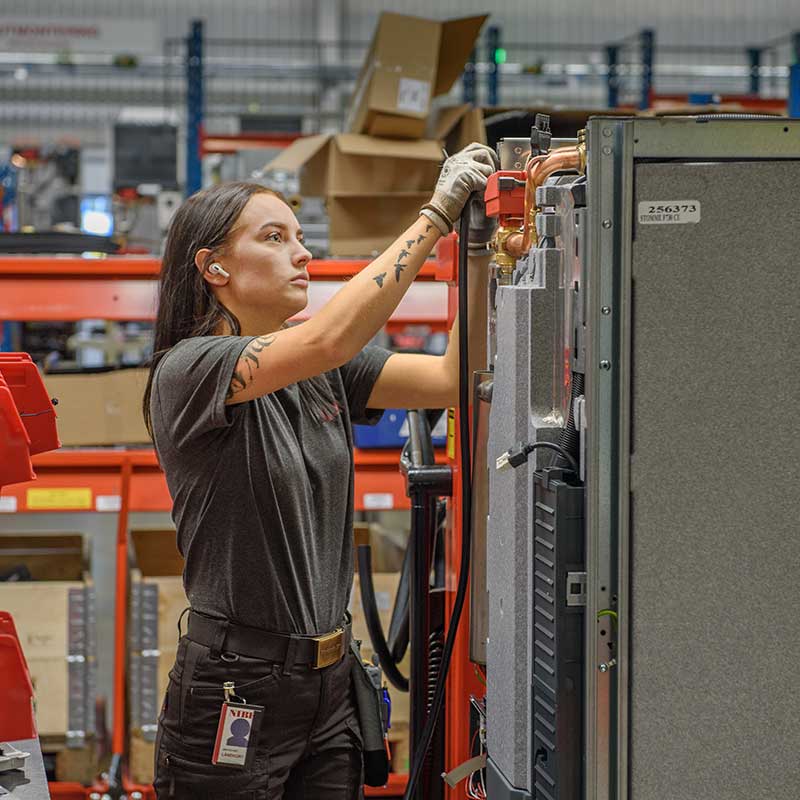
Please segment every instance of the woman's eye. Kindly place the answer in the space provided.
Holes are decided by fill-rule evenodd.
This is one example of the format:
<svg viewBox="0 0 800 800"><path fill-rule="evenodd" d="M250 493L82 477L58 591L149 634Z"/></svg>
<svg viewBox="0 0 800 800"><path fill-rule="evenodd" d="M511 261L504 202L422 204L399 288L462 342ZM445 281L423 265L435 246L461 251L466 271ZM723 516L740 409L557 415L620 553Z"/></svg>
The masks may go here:
<svg viewBox="0 0 800 800"><path fill-rule="evenodd" d="M267 235L266 240L271 241L275 241L280 242L282 239L280 233L276 232L274 232Z"/></svg>

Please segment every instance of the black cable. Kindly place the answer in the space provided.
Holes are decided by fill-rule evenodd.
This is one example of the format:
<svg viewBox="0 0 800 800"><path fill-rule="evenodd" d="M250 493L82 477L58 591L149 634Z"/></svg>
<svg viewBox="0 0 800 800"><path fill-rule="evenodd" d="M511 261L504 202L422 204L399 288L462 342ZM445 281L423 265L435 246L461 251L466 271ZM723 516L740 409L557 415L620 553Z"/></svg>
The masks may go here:
<svg viewBox="0 0 800 800"><path fill-rule="evenodd" d="M411 800L420 777L443 704L447 678L457 631L465 601L469 575L471 543L471 467L469 421L469 404L470 388L468 322L468 277L469 207L472 201L472 194L461 215L459 231L458 266L459 362L459 426L462 512L461 519L461 559L459 577L451 618L441 658L441 670L424 730L418 741L403 800Z"/></svg>
<svg viewBox="0 0 800 800"><path fill-rule="evenodd" d="M533 443L520 443L515 447L511 448L500 456L496 461L496 468L499 470L509 467L516 468L527 461L530 454L537 449L548 449L556 452L567 461L571 470L579 475L579 470L577 462L573 456L562 446L555 443L545 441Z"/></svg>

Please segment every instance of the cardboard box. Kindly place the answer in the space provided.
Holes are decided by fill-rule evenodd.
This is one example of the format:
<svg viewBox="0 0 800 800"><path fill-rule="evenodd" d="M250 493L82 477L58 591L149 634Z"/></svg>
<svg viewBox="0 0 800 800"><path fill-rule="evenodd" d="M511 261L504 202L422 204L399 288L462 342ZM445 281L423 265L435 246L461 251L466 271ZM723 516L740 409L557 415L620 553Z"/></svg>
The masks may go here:
<svg viewBox="0 0 800 800"><path fill-rule="evenodd" d="M329 255L345 257L371 256L382 252L417 216L420 208L431 196L438 176L442 155L440 143L430 140L400 141L353 134L308 136L297 140L264 167L265 171L283 171L299 174L301 195L325 197L329 220Z"/></svg>
<svg viewBox="0 0 800 800"><path fill-rule="evenodd" d="M83 707L76 713L93 715L87 721L90 734L94 727L94 681L85 672L94 669L95 662L93 625L94 615L90 611L92 587L91 580L85 568L83 537L79 534L52 535L0 535L0 574L24 563L30 572L32 580L0 582L0 608L12 614L32 679L38 732L43 737L51 737L63 744L70 729L69 719L70 702L79 702L70 697L70 674L83 685L85 690L82 700ZM68 656L82 655L84 661L69 663ZM83 624L76 626L76 620Z"/></svg>
<svg viewBox="0 0 800 800"><path fill-rule="evenodd" d="M58 433L63 445L105 445L150 443L150 438L145 427L142 415L142 402L148 374L147 369L130 369L98 373L74 374L45 374L43 378L49 395L59 400L56 408Z"/></svg>
<svg viewBox="0 0 800 800"><path fill-rule="evenodd" d="M484 111L469 104L463 104L455 106L443 106L431 115L428 125L428 135L432 138L443 142L447 153L451 155L461 150L472 142L487 143L487 136L484 121Z"/></svg>
<svg viewBox="0 0 800 800"><path fill-rule="evenodd" d="M166 692L169 673L174 664L178 645L178 619L188 604L182 581L183 559L177 549L174 529L131 530L134 564L131 570L131 590L128 682L131 730L131 774L134 782L145 784L152 782L155 728L158 712ZM154 627L153 615L157 617Z"/></svg>
<svg viewBox="0 0 800 800"><path fill-rule="evenodd" d="M345 127L349 132L403 138L419 138L423 136L432 98L448 92L461 73L487 16L483 15L444 21L439 21L387 12L380 15L368 54L357 81Z"/></svg>

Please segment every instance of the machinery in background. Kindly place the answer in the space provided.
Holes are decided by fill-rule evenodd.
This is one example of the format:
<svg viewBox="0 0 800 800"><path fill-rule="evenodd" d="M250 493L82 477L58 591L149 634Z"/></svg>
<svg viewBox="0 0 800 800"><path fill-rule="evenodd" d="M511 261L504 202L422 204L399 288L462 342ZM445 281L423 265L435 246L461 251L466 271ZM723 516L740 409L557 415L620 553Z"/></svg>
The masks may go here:
<svg viewBox="0 0 800 800"><path fill-rule="evenodd" d="M152 115L134 108L122 114L113 127L113 214L115 237L125 248L143 252L159 253L171 219L184 197L179 190L178 161L178 126L176 121L161 113Z"/></svg>
<svg viewBox="0 0 800 800"><path fill-rule="evenodd" d="M52 230L79 231L81 222L80 213L81 192L80 181L80 146L69 144L58 144L47 147L33 144L13 146L9 163L16 170L15 203L15 213L12 222L13 230L30 230L43 231Z"/></svg>

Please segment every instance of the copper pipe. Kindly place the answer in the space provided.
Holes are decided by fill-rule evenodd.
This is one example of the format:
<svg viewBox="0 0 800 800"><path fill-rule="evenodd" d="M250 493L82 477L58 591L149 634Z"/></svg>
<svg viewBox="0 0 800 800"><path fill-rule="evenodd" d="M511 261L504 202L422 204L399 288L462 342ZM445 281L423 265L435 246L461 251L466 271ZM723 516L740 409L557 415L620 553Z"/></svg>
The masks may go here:
<svg viewBox="0 0 800 800"><path fill-rule="evenodd" d="M520 258L529 251L533 243L536 216L540 211L535 202L536 190L555 172L573 170L581 172L585 171L585 147L582 143L575 147L559 148L546 155L531 157L526 165L526 180L524 225L523 232L510 235L505 241L505 251L514 258Z"/></svg>

